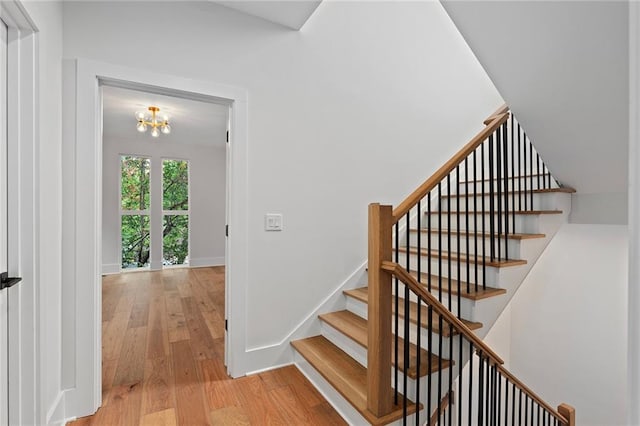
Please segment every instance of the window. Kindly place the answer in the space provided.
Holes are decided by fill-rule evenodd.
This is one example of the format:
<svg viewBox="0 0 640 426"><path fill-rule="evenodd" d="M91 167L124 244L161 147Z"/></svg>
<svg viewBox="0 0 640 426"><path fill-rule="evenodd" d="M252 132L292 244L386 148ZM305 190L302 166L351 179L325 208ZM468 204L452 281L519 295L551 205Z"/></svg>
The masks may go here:
<svg viewBox="0 0 640 426"><path fill-rule="evenodd" d="M189 265L189 166L188 161L182 160L164 159L163 164L163 265L167 266L178 265Z"/></svg>
<svg viewBox="0 0 640 426"><path fill-rule="evenodd" d="M121 215L121 265L122 269L142 268L149 267L150 255L150 159L126 155L121 157L121 203L120 207Z"/></svg>

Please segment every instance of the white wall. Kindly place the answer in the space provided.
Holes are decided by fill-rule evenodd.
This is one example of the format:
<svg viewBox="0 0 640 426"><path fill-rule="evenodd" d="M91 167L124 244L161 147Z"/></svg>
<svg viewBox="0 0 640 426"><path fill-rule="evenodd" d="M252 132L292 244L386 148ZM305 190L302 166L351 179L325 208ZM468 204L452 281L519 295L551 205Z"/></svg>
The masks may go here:
<svg viewBox="0 0 640 426"><path fill-rule="evenodd" d="M190 177L190 265L196 266L224 265L225 247L225 191L226 153L224 148L201 144L169 142L152 138L147 134L149 140L137 138L127 140L112 138L106 129L103 140L103 273L119 272L121 259L119 242L120 236L119 195L120 161L121 155L137 155L151 159L152 173L161 173L162 159L180 159L189 161ZM152 241L151 263L153 267L161 265L161 241ZM152 193L152 198L161 197L161 183L158 189L159 194ZM162 220L161 211L158 216Z"/></svg>
<svg viewBox="0 0 640 426"><path fill-rule="evenodd" d="M444 6L466 39L500 92L524 127L555 177L565 184L578 189L570 221L577 223L627 224L627 212L629 55L628 50L628 1L561 1L511 1L501 2L481 0L443 0Z"/></svg>
<svg viewBox="0 0 640 426"><path fill-rule="evenodd" d="M495 324L485 340L491 345L498 345L498 353L512 372L553 407L565 402L576 408L577 424L588 426L626 425L627 403L627 293L628 231L626 226L566 224L560 229L521 286L508 307Z"/></svg>
<svg viewBox="0 0 640 426"><path fill-rule="evenodd" d="M285 338L325 296L352 273L366 257L367 205L371 202L398 203L482 128L482 120L503 102L438 2L417 3L351 2L323 2L300 33L206 2L140 2L67 2L65 6L65 56L91 59L245 88L248 92L249 124L248 226L248 277L247 288L247 350L269 347L289 348ZM283 213L285 231L271 234L264 231L264 213ZM140 45L163 45L165 55L140 55ZM262 368L262 356L256 356L251 367Z"/></svg>
<svg viewBox="0 0 640 426"><path fill-rule="evenodd" d="M38 266L40 281L36 283L39 302L39 335L40 361L36 384L39 394L40 404L33 409L40 409L36 414L36 423L42 424L62 419L63 413L56 411L63 407L61 388L61 223L61 95L62 91L61 60L63 48L62 26L63 22L62 4L56 1L38 2L24 2L25 8L39 30L38 38L39 48L38 56L39 76L39 122L35 124L40 128L39 155L39 237L39 262Z"/></svg>

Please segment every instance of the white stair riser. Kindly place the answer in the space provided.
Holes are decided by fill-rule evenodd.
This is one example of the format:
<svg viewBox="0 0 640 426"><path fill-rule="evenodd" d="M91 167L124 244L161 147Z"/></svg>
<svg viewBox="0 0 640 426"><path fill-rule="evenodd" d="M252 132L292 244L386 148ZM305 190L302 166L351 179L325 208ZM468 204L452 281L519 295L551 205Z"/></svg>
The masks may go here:
<svg viewBox="0 0 640 426"><path fill-rule="evenodd" d="M455 214L450 214L450 224L446 212L438 213L431 213L431 229L438 229L440 219L444 229L477 231L489 234L493 226L493 230L496 234L500 230L504 231L507 221L510 232L521 233L539 233L539 215L527 214L516 215L515 220L515 228L511 214L506 221L504 215L500 216L496 212L492 215L488 213L478 214L469 214L469 226L467 229L466 216L464 212L460 212L460 228L457 227L457 219ZM427 227L426 213L420 226ZM493 225L490 222L493 215Z"/></svg>
<svg viewBox="0 0 640 426"><path fill-rule="evenodd" d="M440 235L436 232L423 232L411 231L410 236L409 243L411 247L418 247L418 234L420 234L420 248L425 249L438 250L439 246L443 251L447 251L451 247L451 252L472 253L476 254L476 244L478 253L482 253L483 242L486 250L489 246L490 242L490 238L476 238L473 233L469 238L465 232L459 234L455 232L448 233L444 231ZM500 244L502 252L507 247L510 254L517 258L520 252L521 240L509 239L501 238L496 240L496 244ZM406 239L400 240L400 248L406 247ZM468 242L468 251L467 248L467 240Z"/></svg>
<svg viewBox="0 0 640 426"><path fill-rule="evenodd" d="M538 177L521 177L523 178L507 179L507 185L502 178L499 185L497 179L494 179L493 188L496 193L498 189L498 186L503 193L506 187L508 192L519 191L524 191L526 186L527 192L538 189L544 189L549 186L547 181L543 183L541 177L538 185ZM490 191L490 183L488 180L488 170L485 170L485 175L484 188L483 187L483 181L470 182L467 186L462 180L458 188L455 179L452 179L451 184L451 193L463 194L468 192L471 193L481 193ZM442 195L446 195L446 188L442 187ZM554 183L552 178L552 187L557 188L558 186ZM480 175L480 165L478 162L478 175Z"/></svg>
<svg viewBox="0 0 640 426"><path fill-rule="evenodd" d="M468 318L472 313L476 302L472 300L461 297L459 306L458 303L458 298L456 294L451 294L451 311L458 315L458 306L461 308L460 315L464 318ZM431 293L438 299L440 300L442 304L449 308L449 300L448 293L443 290L441 296L437 290L432 289ZM403 300L405 297L405 286L399 281L399 295ZM416 303L418 298L413 292L409 292L409 300ZM395 296L395 285L393 285L392 292Z"/></svg>
<svg viewBox="0 0 640 426"><path fill-rule="evenodd" d="M564 193L527 193L525 202L525 194L508 194L507 205L509 211L517 210L550 210L557 209L559 204L558 199L563 198L570 197L570 194ZM446 197L441 200L443 210L482 210L482 201L484 200L485 210L489 209L491 196L488 194L483 195L481 194L470 193L468 199L470 205L466 205L467 197ZM494 194L494 205L497 210L498 196ZM503 205L502 209L504 212L504 205L505 199L503 194L501 198ZM531 203L533 197L533 205ZM466 194L462 191L461 194Z"/></svg>
<svg viewBox="0 0 640 426"><path fill-rule="evenodd" d="M417 262L420 262L420 269L422 273L431 273L431 275L440 276L444 278L450 277L453 279L458 279L458 261L451 261L451 273L449 273L449 261L443 258L440 263L437 258L422 256L419 257L414 254L409 254L409 263L411 271L417 271ZM468 263L469 267L469 277L467 277L467 262L460 262L460 276L462 281L466 282L475 283L475 264L471 262ZM486 284L492 287L498 287L497 280L498 268L487 266L485 271L486 275ZM482 284L484 281L482 274L482 266L480 262L478 266L478 284ZM399 264L406 268L406 255L400 252L399 259ZM429 262L431 265L429 270Z"/></svg>
<svg viewBox="0 0 640 426"><path fill-rule="evenodd" d="M347 298L347 310L348 310L366 319L367 317L367 305L364 303L352 298ZM420 342L422 347L428 350L429 333L424 327L420 329ZM415 323L411 322L409 326L410 334L410 341L415 344L417 344L417 340L418 328ZM436 333L431 333L432 345L432 353L439 354L438 340L440 336ZM449 358L449 344L448 337L442 336L443 346L442 358ZM398 336L404 338L404 320L399 317L398 326ZM395 330L395 321L392 319L392 330Z"/></svg>

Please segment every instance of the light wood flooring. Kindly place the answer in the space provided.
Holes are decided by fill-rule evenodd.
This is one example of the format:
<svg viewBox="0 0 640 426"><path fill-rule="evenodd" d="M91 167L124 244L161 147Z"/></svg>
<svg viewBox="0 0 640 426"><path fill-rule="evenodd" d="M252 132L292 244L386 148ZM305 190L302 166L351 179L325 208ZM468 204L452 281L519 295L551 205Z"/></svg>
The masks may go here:
<svg viewBox="0 0 640 426"><path fill-rule="evenodd" d="M298 370L292 366L237 379L228 378L224 364L224 267L214 267L129 273L107 276L103 278L103 372L103 405L95 415L82 418L69 424L74 426L95 425L321 425L341 425L346 424L335 411Z"/></svg>

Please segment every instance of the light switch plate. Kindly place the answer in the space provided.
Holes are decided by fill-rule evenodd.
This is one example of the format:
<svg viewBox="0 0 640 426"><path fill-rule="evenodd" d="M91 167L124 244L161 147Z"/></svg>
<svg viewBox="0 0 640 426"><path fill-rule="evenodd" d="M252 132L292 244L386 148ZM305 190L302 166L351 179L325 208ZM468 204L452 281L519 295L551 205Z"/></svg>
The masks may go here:
<svg viewBox="0 0 640 426"><path fill-rule="evenodd" d="M283 219L282 214L271 214L265 214L265 231L283 231Z"/></svg>

